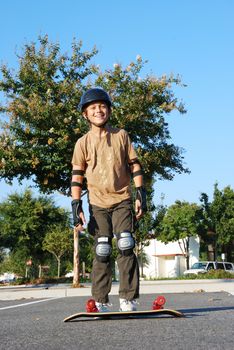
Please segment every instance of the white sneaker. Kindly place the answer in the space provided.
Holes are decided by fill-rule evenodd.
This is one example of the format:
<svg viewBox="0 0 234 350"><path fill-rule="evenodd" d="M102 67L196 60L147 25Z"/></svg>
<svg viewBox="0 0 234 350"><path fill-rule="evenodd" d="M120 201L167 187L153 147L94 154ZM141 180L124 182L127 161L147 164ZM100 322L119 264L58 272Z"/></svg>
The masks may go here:
<svg viewBox="0 0 234 350"><path fill-rule="evenodd" d="M131 300L131 301L124 299L120 298L119 301L120 299L120 311L124 312L127 311L137 311L137 304L136 300Z"/></svg>
<svg viewBox="0 0 234 350"><path fill-rule="evenodd" d="M108 312L110 311L109 308L110 305L109 304L96 302L96 306L98 310L98 312Z"/></svg>

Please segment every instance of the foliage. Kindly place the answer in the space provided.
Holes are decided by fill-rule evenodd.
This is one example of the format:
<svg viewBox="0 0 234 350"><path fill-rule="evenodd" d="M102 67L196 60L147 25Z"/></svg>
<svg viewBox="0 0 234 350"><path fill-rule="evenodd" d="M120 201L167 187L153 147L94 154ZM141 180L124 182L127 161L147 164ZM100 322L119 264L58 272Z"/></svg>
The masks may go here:
<svg viewBox="0 0 234 350"><path fill-rule="evenodd" d="M152 198L153 194L153 190L148 189L147 194L147 206L148 210L145 214L139 221L135 222L135 235L134 233L135 241L135 246L136 244L135 250L136 256L137 256L140 269L140 274L142 278L144 274L143 269L144 271L144 266L148 266L149 260L147 256L144 252L144 247L148 246L150 244L150 240L153 236L152 235L152 229L154 224L153 213L156 207L152 204L153 202Z"/></svg>
<svg viewBox="0 0 234 350"><path fill-rule="evenodd" d="M221 245L225 245L228 244L234 240L234 191L228 186L223 189L223 191L220 191L216 184L214 194L214 198L211 206L213 215L215 219L216 232L218 236L217 243Z"/></svg>
<svg viewBox="0 0 234 350"><path fill-rule="evenodd" d="M57 273L57 277L60 277L60 272L61 260L62 256L63 256L70 251L72 251L73 246L72 245L72 232L70 228L69 227L65 227L60 224L59 225L55 225L51 226L50 230L46 233L45 237L42 243L43 250L46 250L54 255L57 261L58 267Z"/></svg>
<svg viewBox="0 0 234 350"><path fill-rule="evenodd" d="M233 279L234 277L234 276L232 273L219 269L217 270L211 270L205 273L192 274L187 275L188 279Z"/></svg>
<svg viewBox="0 0 234 350"><path fill-rule="evenodd" d="M80 252L79 257L80 259L80 263L85 262L85 266L86 272L91 272L94 255L94 251L93 247L94 243L94 237L88 234L80 234L79 242Z"/></svg>
<svg viewBox="0 0 234 350"><path fill-rule="evenodd" d="M137 250L136 248L136 254L139 255L143 249L145 245L146 247L149 243L149 241L152 237L151 233L154 224L154 220L152 215L153 211L154 213L155 207L152 203L153 190L150 188L147 192L147 209L148 209L144 216L138 221L135 224L135 238Z"/></svg>
<svg viewBox="0 0 234 350"><path fill-rule="evenodd" d="M89 52L81 52L82 43L73 42L71 58L66 54L60 54L60 44L50 44L47 36L39 37L39 49L35 43L25 45L22 55L19 59L19 71L14 75L7 66L3 65L1 69L3 78L0 82L0 90L4 92L7 98L7 104L1 107L1 111L9 115L9 120L3 124L3 131L0 138L1 177L11 182L15 176L19 179L30 178L35 175L33 179L42 192L51 192L57 189L66 194L69 187L69 182L71 170L71 156L76 140L87 130L87 126L81 118L77 108L82 91L82 81L97 71L95 65L88 65L89 60L97 53L96 48Z"/></svg>
<svg viewBox="0 0 234 350"><path fill-rule="evenodd" d="M5 259L6 253L2 247L0 245L0 263Z"/></svg>
<svg viewBox="0 0 234 350"><path fill-rule="evenodd" d="M171 205L167 210L158 228L158 233L157 238L161 240L162 242L167 243L171 241L176 241L180 239L184 239L188 237L199 235L200 229L202 227L201 222L201 213L202 215L201 207L194 203L190 203L183 201L176 201L175 204Z"/></svg>
<svg viewBox="0 0 234 350"><path fill-rule="evenodd" d="M175 78L172 74L170 77L164 76L158 78L152 75L148 75L144 78L141 77L141 72L147 62L142 60L141 56L138 55L136 61L130 63L127 67L123 67L119 64L115 64L113 70L110 69L100 73L95 83L101 86L109 92L113 101L113 111L111 121L113 125L127 130L136 148L144 169L146 182L151 184L153 176L160 177L166 179L172 179L175 172L181 173L189 171L183 165L182 149L170 143L170 134L168 129L168 125L165 119L165 114L177 110L182 113L186 112L183 105L175 97L171 89L172 85L182 85L179 75Z"/></svg>
<svg viewBox="0 0 234 350"><path fill-rule="evenodd" d="M42 249L42 242L51 225L58 224L66 226L69 224L69 213L62 209L55 206L51 198L40 196L38 198L34 198L31 191L28 188L24 193L20 194L16 193L9 195L8 199L0 204L0 235L2 247L9 248L11 259L14 265L14 272L19 271L21 274L25 268L26 261L31 258L35 266L38 264L42 264L45 259L47 254Z"/></svg>
<svg viewBox="0 0 234 350"><path fill-rule="evenodd" d="M1 66L2 79L0 81L0 89L6 96L6 104L1 106L0 110L4 116L0 136L0 176L10 183L15 177L20 181L31 178L42 193L50 193L57 190L67 195L69 194L72 155L75 142L80 137L88 130L88 126L82 117L77 107L82 93L86 88L92 85L98 85L108 90L113 100L113 107L112 124L128 131L136 147L144 168L147 184L151 185L154 176L172 180L175 173L189 172L183 165L183 150L170 142L170 135L165 115L174 110L185 113L184 107L175 97L172 91L172 85L182 85L179 77L160 77L148 76L141 78L142 70L145 64L139 56L125 68L120 65L114 65L114 69L102 72L91 61L98 52L94 47L90 52L82 51L82 42L73 42L71 56L60 53L60 45L49 42L48 36L39 37L38 43L26 44L21 55L18 56L19 64L18 72L14 73L5 65Z"/></svg>
<svg viewBox="0 0 234 350"><path fill-rule="evenodd" d="M234 243L234 191L228 186L221 190L218 189L218 185L217 182L214 186L213 201L209 202L208 194L202 193L200 200L202 204L203 210L204 221L206 225L207 229L206 242L212 244L216 250L216 255L223 253L227 253L227 259L232 262L234 258L233 253Z"/></svg>
<svg viewBox="0 0 234 350"><path fill-rule="evenodd" d="M161 210L162 219L158 222L157 233L157 239L165 243L177 240L182 252L186 258L187 269L189 269L189 238L193 236L200 235L202 228L202 212L201 207L194 203L190 204L192 203L177 201L173 205L168 208L165 214Z"/></svg>
<svg viewBox="0 0 234 350"><path fill-rule="evenodd" d="M148 280L197 280L204 279L202 280L211 279L234 279L234 274L228 272L223 270L211 270L206 273L192 274L182 275L177 277L167 278L151 278ZM201 290L200 290L201 292L203 291Z"/></svg>

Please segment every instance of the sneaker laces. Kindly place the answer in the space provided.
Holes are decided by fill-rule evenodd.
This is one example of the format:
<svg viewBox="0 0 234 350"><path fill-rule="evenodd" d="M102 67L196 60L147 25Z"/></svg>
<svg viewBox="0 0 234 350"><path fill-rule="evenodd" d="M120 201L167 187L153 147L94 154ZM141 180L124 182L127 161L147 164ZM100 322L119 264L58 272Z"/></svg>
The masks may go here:
<svg viewBox="0 0 234 350"><path fill-rule="evenodd" d="M138 302L137 303L136 299L130 300L120 298L120 311L136 311Z"/></svg>
<svg viewBox="0 0 234 350"><path fill-rule="evenodd" d="M109 303L104 303L96 302L96 306L99 312L107 312L111 311L108 309L113 305Z"/></svg>

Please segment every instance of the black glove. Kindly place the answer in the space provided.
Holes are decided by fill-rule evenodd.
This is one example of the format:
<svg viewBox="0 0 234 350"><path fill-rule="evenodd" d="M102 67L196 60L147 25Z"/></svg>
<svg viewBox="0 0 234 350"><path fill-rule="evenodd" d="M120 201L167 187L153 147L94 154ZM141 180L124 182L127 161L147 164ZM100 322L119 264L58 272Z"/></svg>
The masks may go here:
<svg viewBox="0 0 234 350"><path fill-rule="evenodd" d="M81 211L83 214L82 204L82 200L73 200L71 203L72 207L73 221L74 226L76 226L80 224L83 225L83 222L79 215L80 215Z"/></svg>
<svg viewBox="0 0 234 350"><path fill-rule="evenodd" d="M143 213L147 212L147 208L146 195L146 191L144 187L142 186L138 187L136 187L136 199L138 199L139 200L141 204L141 208Z"/></svg>

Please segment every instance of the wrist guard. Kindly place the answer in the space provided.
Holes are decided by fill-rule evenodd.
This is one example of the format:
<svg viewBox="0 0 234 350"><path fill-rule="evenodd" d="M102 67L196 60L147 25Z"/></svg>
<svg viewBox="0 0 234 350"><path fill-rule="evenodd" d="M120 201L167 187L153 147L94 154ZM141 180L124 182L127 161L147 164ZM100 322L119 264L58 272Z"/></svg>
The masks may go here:
<svg viewBox="0 0 234 350"><path fill-rule="evenodd" d="M76 226L80 224L81 224L82 226L83 222L79 215L80 215L81 211L83 214L82 204L82 200L78 200L76 199L71 202L72 207L73 221L74 226Z"/></svg>
<svg viewBox="0 0 234 350"><path fill-rule="evenodd" d="M136 187L136 201L137 199L139 200L141 204L141 208L143 212L143 213L147 212L147 208L146 195L146 191L144 187L142 186L138 187Z"/></svg>

